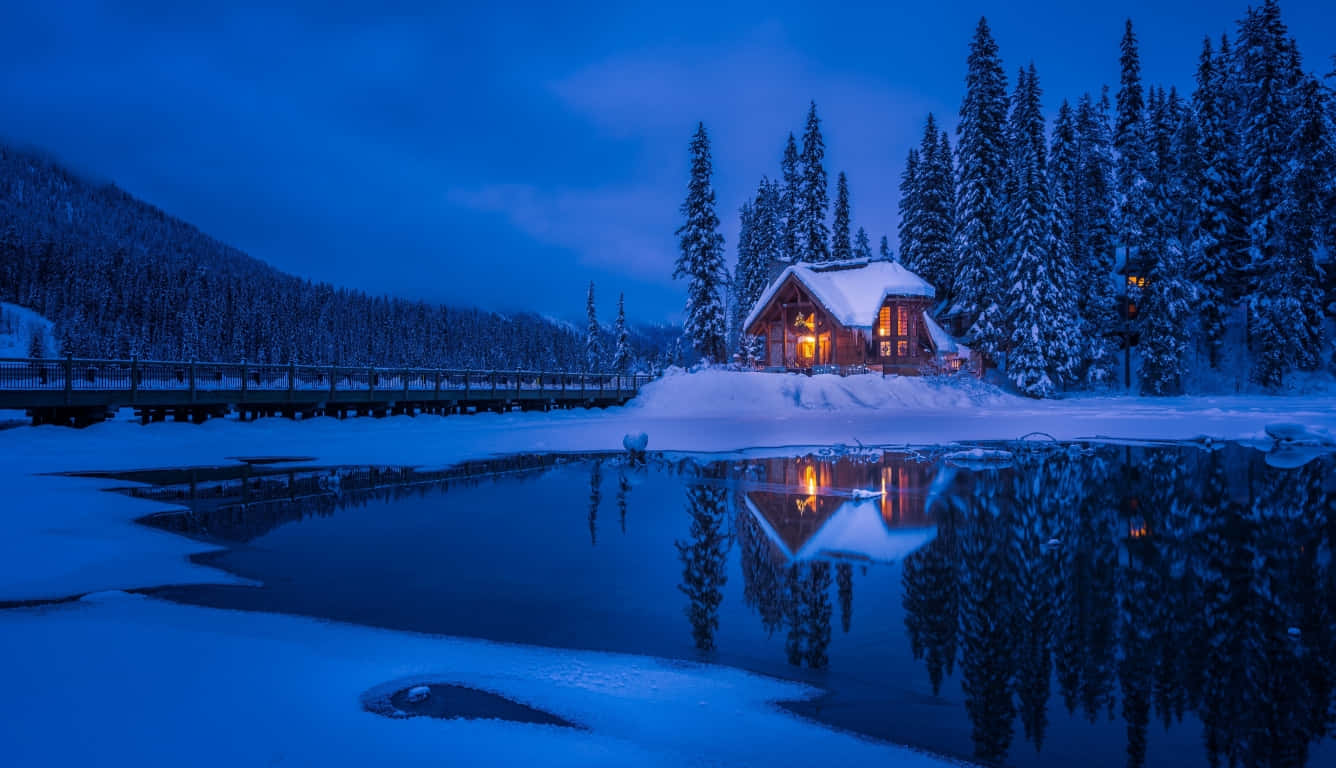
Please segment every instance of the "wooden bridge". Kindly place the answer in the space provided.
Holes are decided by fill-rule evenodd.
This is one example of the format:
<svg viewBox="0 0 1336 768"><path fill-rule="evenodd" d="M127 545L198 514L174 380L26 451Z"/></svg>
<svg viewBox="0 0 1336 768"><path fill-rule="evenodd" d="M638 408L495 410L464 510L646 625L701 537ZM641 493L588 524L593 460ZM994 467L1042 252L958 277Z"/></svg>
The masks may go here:
<svg viewBox="0 0 1336 768"><path fill-rule="evenodd" d="M118 409L132 407L142 422L172 420L200 422L236 411L244 421L262 416L309 417L315 416L444 414L621 405L636 395L649 376L600 373L561 373L530 371L495 371L125 360L0 358L0 409L24 410L36 424L66 424L81 426L106 419Z"/></svg>

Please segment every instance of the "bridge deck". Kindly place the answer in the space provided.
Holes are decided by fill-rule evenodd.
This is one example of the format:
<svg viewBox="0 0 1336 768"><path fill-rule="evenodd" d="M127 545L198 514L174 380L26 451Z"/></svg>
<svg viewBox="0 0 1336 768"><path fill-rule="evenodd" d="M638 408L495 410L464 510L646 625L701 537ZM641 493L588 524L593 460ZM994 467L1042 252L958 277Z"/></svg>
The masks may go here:
<svg viewBox="0 0 1336 768"><path fill-rule="evenodd" d="M634 397L649 377L642 375L524 371L477 371L438 369L411 369L87 359L33 360L0 358L0 409L24 410L38 423L85 423L99 420L115 409L133 406L145 421L172 416L197 420L234 411L250 416L312 414L447 412L619 405Z"/></svg>

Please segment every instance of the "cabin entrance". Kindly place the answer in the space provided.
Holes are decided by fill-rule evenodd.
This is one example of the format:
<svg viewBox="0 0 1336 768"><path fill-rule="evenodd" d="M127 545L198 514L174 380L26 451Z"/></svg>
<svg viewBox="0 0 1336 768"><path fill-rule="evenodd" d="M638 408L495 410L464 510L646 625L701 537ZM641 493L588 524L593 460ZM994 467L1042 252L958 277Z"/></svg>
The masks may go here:
<svg viewBox="0 0 1336 768"><path fill-rule="evenodd" d="M830 363L831 344L829 331L818 334L809 334L796 337L792 358L796 368L808 368L818 365L825 365Z"/></svg>

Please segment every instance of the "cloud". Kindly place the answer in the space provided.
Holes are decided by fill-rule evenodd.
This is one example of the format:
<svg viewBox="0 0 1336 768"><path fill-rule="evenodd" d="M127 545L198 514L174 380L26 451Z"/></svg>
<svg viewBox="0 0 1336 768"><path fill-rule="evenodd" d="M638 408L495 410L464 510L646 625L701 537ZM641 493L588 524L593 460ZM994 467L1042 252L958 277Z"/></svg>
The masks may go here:
<svg viewBox="0 0 1336 768"><path fill-rule="evenodd" d="M543 188L533 184L485 184L450 189L446 197L451 204L474 211L503 215L510 224L536 240L570 250L583 265L625 275L636 280L662 284L670 283L675 254L674 209L664 207L664 201L656 188L649 186L622 186L589 189Z"/></svg>

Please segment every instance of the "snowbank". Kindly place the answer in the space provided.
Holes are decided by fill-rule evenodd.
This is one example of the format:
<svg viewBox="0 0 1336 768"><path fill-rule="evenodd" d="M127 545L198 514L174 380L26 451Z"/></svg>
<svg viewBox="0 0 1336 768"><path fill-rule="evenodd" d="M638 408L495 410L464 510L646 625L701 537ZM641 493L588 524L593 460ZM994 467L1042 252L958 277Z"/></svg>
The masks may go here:
<svg viewBox="0 0 1336 768"><path fill-rule="evenodd" d="M844 411L851 412L924 410L935 411L977 408L981 406L1025 406L1028 402L967 376L937 377L884 377L873 374L843 377L832 375L805 376L796 374L742 372L714 369L689 373L678 369L672 369L660 379L649 383L630 407L644 415L689 417L782 418L798 411Z"/></svg>
<svg viewBox="0 0 1336 768"><path fill-rule="evenodd" d="M6 692L0 704L0 735L7 765L98 765L109 760L138 765L245 766L284 765L523 765L618 766L847 764L923 767L952 764L909 749L870 742L784 713L773 702L811 697L813 689L728 668L621 655L536 648L379 630L295 617L189 607L122 593L103 593L75 603L0 612L0 674ZM395 680L457 683L495 692L586 726L586 730L492 720L389 719L361 710L358 697L371 688Z"/></svg>
<svg viewBox="0 0 1336 768"><path fill-rule="evenodd" d="M41 340L43 356L50 357L55 355L59 346L53 334L53 323L32 310L12 304L0 302L0 358L9 357L26 358L30 357L32 336L35 332Z"/></svg>

